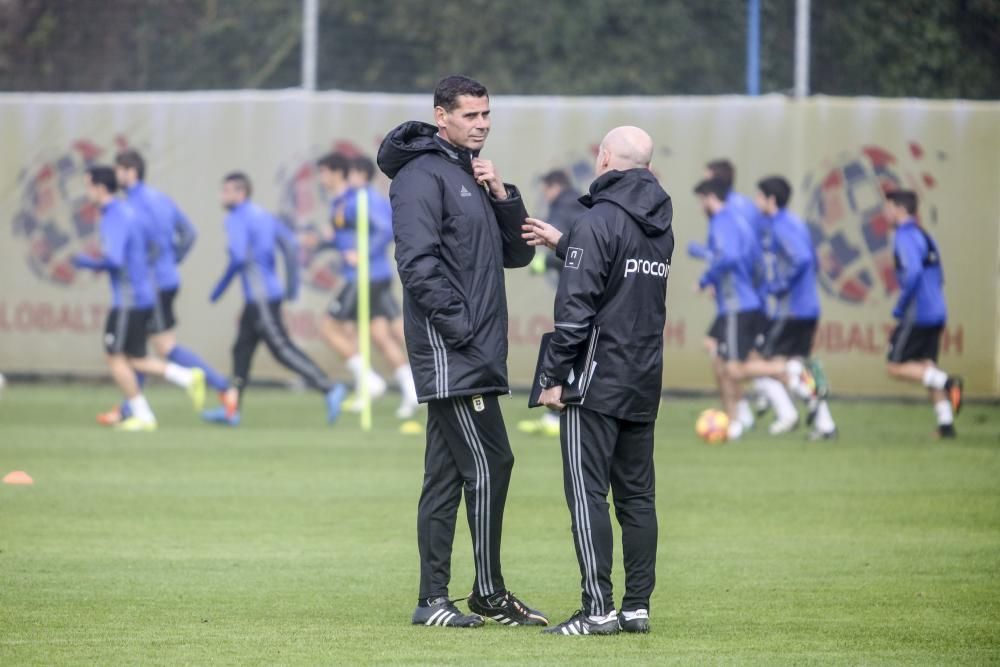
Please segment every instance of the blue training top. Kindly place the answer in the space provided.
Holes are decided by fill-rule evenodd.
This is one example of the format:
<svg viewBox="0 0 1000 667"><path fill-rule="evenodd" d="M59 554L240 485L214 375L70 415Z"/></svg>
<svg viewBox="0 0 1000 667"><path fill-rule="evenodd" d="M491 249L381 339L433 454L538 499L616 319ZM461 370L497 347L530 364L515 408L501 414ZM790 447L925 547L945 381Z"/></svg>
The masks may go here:
<svg viewBox="0 0 1000 667"><path fill-rule="evenodd" d="M893 317L904 322L924 326L933 326L945 324L947 317L947 309L943 291L943 273L939 251L936 242L911 217L896 228L894 243L896 274L901 293L893 312Z"/></svg>
<svg viewBox="0 0 1000 667"><path fill-rule="evenodd" d="M761 310L763 306L755 281L755 275L759 269L760 250L751 226L742 216L724 206L709 222L708 254L709 265L699 281L699 287L714 286L718 314L723 315L734 312Z"/></svg>
<svg viewBox="0 0 1000 667"><path fill-rule="evenodd" d="M786 209L781 209L769 220L774 257L773 274L767 283L768 291L776 299L774 316L778 318L819 319L820 307L817 285L817 262L810 231L802 220Z"/></svg>
<svg viewBox="0 0 1000 667"><path fill-rule="evenodd" d="M369 277L371 282L379 282L391 279L393 275L392 265L388 256L388 250L393 240L392 211L390 201L369 185L366 189L368 196L369 224ZM358 190L350 189L332 200L331 208L335 234L332 246L341 252L357 249L357 200ZM341 271L345 280L352 284L357 282L357 266L351 266L344 262Z"/></svg>
<svg viewBox="0 0 1000 667"><path fill-rule="evenodd" d="M211 301L217 301L225 291L233 277L240 274L245 300L249 303L259 303L280 300L284 297L294 301L298 292L298 246L293 234L283 222L255 203L248 200L230 210L225 222L229 260L226 270L211 294ZM284 290L277 274L275 255L277 250L284 256L286 283Z"/></svg>
<svg viewBox="0 0 1000 667"><path fill-rule="evenodd" d="M73 259L76 266L97 271L107 271L109 275L113 308L142 309L152 308L154 301L154 292L147 258L146 237L140 221L134 210L125 201L114 199L103 207L100 225L101 257L97 259L84 255L78 255Z"/></svg>
<svg viewBox="0 0 1000 667"><path fill-rule="evenodd" d="M176 267L184 258L193 246L197 235L195 229L188 219L169 196L150 187L141 181L127 191L128 200L141 218L147 234L152 242L151 262L153 267L155 286L159 290L169 290L179 287L180 277Z"/></svg>

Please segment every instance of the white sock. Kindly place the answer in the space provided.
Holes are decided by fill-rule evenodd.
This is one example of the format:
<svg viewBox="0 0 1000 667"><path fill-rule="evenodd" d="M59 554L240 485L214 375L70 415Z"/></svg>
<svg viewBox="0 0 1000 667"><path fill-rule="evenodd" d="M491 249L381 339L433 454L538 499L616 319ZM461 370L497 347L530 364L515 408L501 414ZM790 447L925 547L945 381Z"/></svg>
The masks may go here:
<svg viewBox="0 0 1000 667"><path fill-rule="evenodd" d="M742 426L748 429L753 427L755 420L754 415L749 403L746 399L741 399L737 404L738 421L741 422Z"/></svg>
<svg viewBox="0 0 1000 667"><path fill-rule="evenodd" d="M412 404L416 404L418 400L417 394L411 368L409 364L405 364L395 370L395 376L403 397L405 403Z"/></svg>
<svg viewBox="0 0 1000 667"><path fill-rule="evenodd" d="M941 400L936 402L934 407L937 418L937 423L940 425L949 425L953 423L953 410L950 401L946 400Z"/></svg>
<svg viewBox="0 0 1000 667"><path fill-rule="evenodd" d="M171 362L167 362L164 376L166 380L180 387L186 387L190 386L193 380L193 373L191 369L183 367Z"/></svg>
<svg viewBox="0 0 1000 667"><path fill-rule="evenodd" d="M814 424L816 429L822 433L831 433L836 430L836 426L829 409L827 402L824 400L819 402Z"/></svg>
<svg viewBox="0 0 1000 667"><path fill-rule="evenodd" d="M730 420L727 435L728 440L737 440L743 435L743 424L738 420Z"/></svg>
<svg viewBox="0 0 1000 667"><path fill-rule="evenodd" d="M148 402L142 393L127 401L134 417L145 422L155 422L155 417Z"/></svg>
<svg viewBox="0 0 1000 667"><path fill-rule="evenodd" d="M803 363L798 359L790 359L786 363L787 386L796 396L803 400L808 400L813 397L812 389L801 380L805 370Z"/></svg>
<svg viewBox="0 0 1000 667"><path fill-rule="evenodd" d="M346 361L346 365L351 372L354 378L354 383L356 387L360 387L362 380L362 359L359 353L354 355Z"/></svg>
<svg viewBox="0 0 1000 667"><path fill-rule="evenodd" d="M939 390L944 388L948 379L947 373L933 366L929 366L924 373L922 382L925 387Z"/></svg>
<svg viewBox="0 0 1000 667"><path fill-rule="evenodd" d="M766 378L762 377L754 380L754 385L757 390L765 396L774 410L778 421L785 422L789 422L798 418L798 413L790 397L783 384L772 378Z"/></svg>

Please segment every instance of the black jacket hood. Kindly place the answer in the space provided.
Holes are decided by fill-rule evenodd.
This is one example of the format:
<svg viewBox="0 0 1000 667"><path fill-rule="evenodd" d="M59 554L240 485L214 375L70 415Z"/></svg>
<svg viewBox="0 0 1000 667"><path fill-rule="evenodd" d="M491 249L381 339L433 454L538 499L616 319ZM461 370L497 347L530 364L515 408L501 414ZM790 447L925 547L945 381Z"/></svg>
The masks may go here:
<svg viewBox="0 0 1000 667"><path fill-rule="evenodd" d="M457 163L471 173L471 159L477 154L465 149L456 147L439 138L437 126L419 121L409 121L400 125L388 133L380 146L377 157L377 163L382 172L391 180L410 161L426 153L439 153L447 159Z"/></svg>
<svg viewBox="0 0 1000 667"><path fill-rule="evenodd" d="M592 183L588 194L580 198L580 202L589 209L599 202L604 201L614 204L626 212L640 227L645 235L651 237L662 235L670 229L672 221L672 205L671 198L648 169L638 168L625 171L612 170L604 174Z"/></svg>

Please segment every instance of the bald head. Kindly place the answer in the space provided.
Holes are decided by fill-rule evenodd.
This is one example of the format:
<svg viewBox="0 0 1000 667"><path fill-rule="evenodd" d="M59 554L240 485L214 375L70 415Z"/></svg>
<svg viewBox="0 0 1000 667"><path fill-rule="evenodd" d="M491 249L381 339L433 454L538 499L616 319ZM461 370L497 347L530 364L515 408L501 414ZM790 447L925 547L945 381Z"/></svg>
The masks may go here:
<svg viewBox="0 0 1000 667"><path fill-rule="evenodd" d="M598 176L609 170L618 170L622 171L638 168L648 168L652 157L653 145L651 137L643 129L633 126L621 126L610 131L601 142L596 170Z"/></svg>

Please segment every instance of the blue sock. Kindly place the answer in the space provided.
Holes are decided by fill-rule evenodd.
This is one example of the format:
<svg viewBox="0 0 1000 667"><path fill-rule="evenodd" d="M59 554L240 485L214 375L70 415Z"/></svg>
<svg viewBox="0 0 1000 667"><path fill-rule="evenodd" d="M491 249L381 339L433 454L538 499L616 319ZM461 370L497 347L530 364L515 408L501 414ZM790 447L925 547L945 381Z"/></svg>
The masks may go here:
<svg viewBox="0 0 1000 667"><path fill-rule="evenodd" d="M145 377L144 373L136 371L135 373L138 386L140 390L144 388Z"/></svg>
<svg viewBox="0 0 1000 667"><path fill-rule="evenodd" d="M207 384L217 391L225 391L229 386L227 379L210 366L193 351L177 344L168 355L168 359L172 362L187 368L199 368L204 370Z"/></svg>

